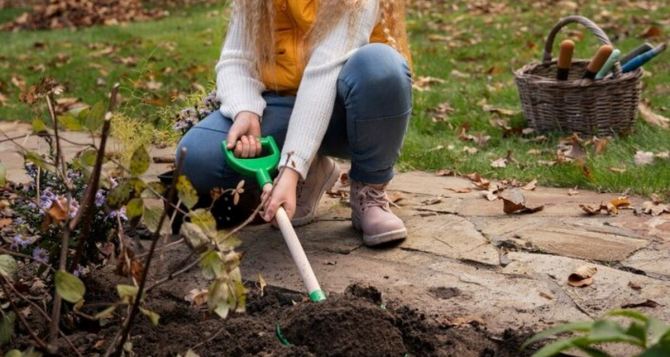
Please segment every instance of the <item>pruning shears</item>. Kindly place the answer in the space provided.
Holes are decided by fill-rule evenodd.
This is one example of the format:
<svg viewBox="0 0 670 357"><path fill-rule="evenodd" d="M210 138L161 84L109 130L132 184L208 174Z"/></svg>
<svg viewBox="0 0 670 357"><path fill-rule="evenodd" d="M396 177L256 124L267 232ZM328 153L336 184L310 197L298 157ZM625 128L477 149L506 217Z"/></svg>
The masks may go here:
<svg viewBox="0 0 670 357"><path fill-rule="evenodd" d="M276 173L280 158L280 151L274 139L268 136L260 139L261 146L265 155L253 158L241 158L235 157L233 150L227 149L227 142L224 140L221 145L226 161L230 167L241 175L255 178L261 189L268 185L272 185L272 176ZM280 207L277 211L275 218L284 239L290 251L293 260L297 267L307 289L310 300L316 302L322 301L326 299L325 293L321 289L316 277L288 216L283 207Z"/></svg>

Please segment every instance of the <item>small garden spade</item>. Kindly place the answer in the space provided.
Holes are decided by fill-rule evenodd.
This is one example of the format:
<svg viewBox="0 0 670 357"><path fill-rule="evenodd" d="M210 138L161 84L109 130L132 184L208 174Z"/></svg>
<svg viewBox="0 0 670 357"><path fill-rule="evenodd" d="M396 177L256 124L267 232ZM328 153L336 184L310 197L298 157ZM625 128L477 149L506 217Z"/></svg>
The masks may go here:
<svg viewBox="0 0 670 357"><path fill-rule="evenodd" d="M233 151L228 149L226 140L222 142L222 148L227 162L233 170L245 176L254 177L261 188L272 183L271 175L276 172L280 157L280 152L276 143L272 137L266 137L260 139L261 144L263 151L267 155L254 158L238 158L234 156ZM281 206L277 211L275 218L293 259L298 268L300 274L307 289L310 300L316 302L325 300L325 295L320 286L298 238L296 233L285 210Z"/></svg>

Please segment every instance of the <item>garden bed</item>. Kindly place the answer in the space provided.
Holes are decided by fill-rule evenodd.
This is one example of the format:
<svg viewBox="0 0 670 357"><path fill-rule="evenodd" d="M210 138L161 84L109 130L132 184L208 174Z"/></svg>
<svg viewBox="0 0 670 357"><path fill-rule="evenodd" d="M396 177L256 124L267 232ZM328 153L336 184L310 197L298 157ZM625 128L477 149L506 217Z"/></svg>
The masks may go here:
<svg viewBox="0 0 670 357"><path fill-rule="evenodd" d="M150 295L146 305L161 316L159 325L154 327L146 317L139 319L132 332L133 352L138 356L169 356L184 355L189 348L201 356L248 356L255 355L290 356L401 356L406 354L413 356L519 356L518 346L529 336L508 331L504 336L492 336L483 327L476 325L455 326L440 322L441 316L428 316L398 301L384 302L380 293L375 287L350 285L344 294L333 294L323 303L310 303L301 293L269 286L263 288L263 292L255 285L247 284L249 291L246 314L233 314L224 320L161 289ZM84 355L102 354L121 325L111 320L103 328L96 322L81 320L68 333L70 339ZM115 297L108 279L119 280L110 274L95 274L96 278L85 281L88 288L86 300L88 306L114 301ZM20 333L14 347L28 347L30 340L26 333ZM288 344L283 344L277 334L277 326ZM63 352L68 348L63 344Z"/></svg>

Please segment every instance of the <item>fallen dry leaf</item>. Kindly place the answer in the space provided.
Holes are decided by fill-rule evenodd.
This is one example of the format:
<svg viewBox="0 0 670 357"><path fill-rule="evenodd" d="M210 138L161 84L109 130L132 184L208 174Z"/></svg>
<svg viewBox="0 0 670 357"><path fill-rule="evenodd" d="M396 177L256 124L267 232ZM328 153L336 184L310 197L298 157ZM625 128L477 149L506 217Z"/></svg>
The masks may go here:
<svg viewBox="0 0 670 357"><path fill-rule="evenodd" d="M435 122L444 122L448 121L449 118L448 115L454 112L454 108L452 108L448 102L444 102L429 111L432 115L432 121Z"/></svg>
<svg viewBox="0 0 670 357"><path fill-rule="evenodd" d="M437 176L453 176L455 175L455 171L454 170L444 169L440 169L442 170L438 170L436 173Z"/></svg>
<svg viewBox="0 0 670 357"><path fill-rule="evenodd" d="M482 176L478 173L472 173L465 176L465 177L471 180L472 182L478 189L483 190L488 190L491 184L489 180L481 177Z"/></svg>
<svg viewBox="0 0 670 357"><path fill-rule="evenodd" d="M613 167L609 167L608 170L615 173L624 173L628 170L625 168Z"/></svg>
<svg viewBox="0 0 670 357"><path fill-rule="evenodd" d="M514 116L518 114L519 114L519 112L514 110L496 107L487 104L483 104L485 105L482 105L482 109L487 112L493 113L504 116Z"/></svg>
<svg viewBox="0 0 670 357"><path fill-rule="evenodd" d="M637 151L634 158L634 161L636 165L641 166L651 164L654 160L655 155L651 152L641 151Z"/></svg>
<svg viewBox="0 0 670 357"><path fill-rule="evenodd" d="M609 142L608 139L604 138L600 139L601 138L595 138L594 137L593 142L595 149L595 153L598 155L604 153Z"/></svg>
<svg viewBox="0 0 670 357"><path fill-rule="evenodd" d="M641 285L639 283L631 281L629 281L628 286L629 287L634 290L638 291L642 289Z"/></svg>
<svg viewBox="0 0 670 357"><path fill-rule="evenodd" d="M450 190L456 193L469 193L473 190L471 188L465 187L463 188L448 188L448 190Z"/></svg>
<svg viewBox="0 0 670 357"><path fill-rule="evenodd" d="M426 76L420 76L414 80L412 86L416 90L421 92L425 91L430 90L431 86L435 84L441 84L447 82L443 79L434 77Z"/></svg>
<svg viewBox="0 0 670 357"><path fill-rule="evenodd" d="M631 203L628 197L624 196L620 196L611 200L608 202L601 202L600 205L588 204L580 204L579 206L586 214L591 215L597 215L604 212L610 215L617 215L622 207L623 208L629 207Z"/></svg>
<svg viewBox="0 0 670 357"><path fill-rule="evenodd" d="M643 120L652 125L658 126L662 128L670 128L670 119L659 114L653 112L651 108L642 101L639 105L640 114Z"/></svg>
<svg viewBox="0 0 670 357"><path fill-rule="evenodd" d="M463 151L464 152L468 154L473 155L477 153L478 151L478 149L474 147L464 146Z"/></svg>
<svg viewBox="0 0 670 357"><path fill-rule="evenodd" d="M575 188L571 189L568 190L568 195L571 196L575 196L579 194L579 191Z"/></svg>
<svg viewBox="0 0 670 357"><path fill-rule="evenodd" d="M0 229L4 228L10 225L13 221L11 218L1 218L0 221Z"/></svg>
<svg viewBox="0 0 670 357"><path fill-rule="evenodd" d="M195 306L201 306L208 302L207 301L208 289L204 288L200 289L194 289L190 290L188 294L186 295L184 299L188 302Z"/></svg>
<svg viewBox="0 0 670 357"><path fill-rule="evenodd" d="M655 308L661 305L657 302L653 300L649 299L645 300L645 301L637 303L629 303L621 305L621 308L626 309L633 309L642 307Z"/></svg>
<svg viewBox="0 0 670 357"><path fill-rule="evenodd" d="M523 190L529 190L531 191L536 189L537 185L537 179L534 179L522 187Z"/></svg>
<svg viewBox="0 0 670 357"><path fill-rule="evenodd" d="M653 25L649 27L642 33L641 37L647 39L653 38L660 37L662 36L662 32L661 28L655 25Z"/></svg>
<svg viewBox="0 0 670 357"><path fill-rule="evenodd" d="M654 216L659 216L665 213L670 213L670 205L652 201L647 201L642 204L641 211L642 213Z"/></svg>
<svg viewBox="0 0 670 357"><path fill-rule="evenodd" d="M527 206L526 199L521 190L517 189L513 189L511 190L507 190L497 197L502 200L504 204L503 211L507 214L526 214L535 213L541 211L545 206L529 207Z"/></svg>
<svg viewBox="0 0 670 357"><path fill-rule="evenodd" d="M573 273L569 275L568 280L568 285L575 287L583 287L591 285L593 282L593 277L597 272L597 268L594 266L585 265L577 268Z"/></svg>
<svg viewBox="0 0 670 357"><path fill-rule="evenodd" d="M491 167L496 168L503 168L507 167L507 159L505 158L498 158L500 159L493 160L491 163Z"/></svg>

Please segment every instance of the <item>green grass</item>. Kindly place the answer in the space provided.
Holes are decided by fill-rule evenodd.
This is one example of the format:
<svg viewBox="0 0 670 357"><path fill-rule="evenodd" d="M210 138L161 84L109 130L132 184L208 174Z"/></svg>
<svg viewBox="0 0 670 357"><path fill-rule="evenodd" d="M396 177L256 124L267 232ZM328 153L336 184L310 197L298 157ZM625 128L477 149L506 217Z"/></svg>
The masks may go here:
<svg viewBox="0 0 670 357"><path fill-rule="evenodd" d="M596 155L591 151L585 163L592 173L588 178L576 164L565 164L548 167L539 164L539 160L553 160L560 135L551 135L545 143L532 143L518 136L503 138L503 131L489 123L493 115L481 109L482 99L491 106L519 111L520 106L511 71L540 58L545 37L558 18L577 11L601 24L624 53L645 40L638 36L654 23L663 30L663 35L650 41L657 43L669 40L670 27L664 14L670 13L670 6L660 1L654 11L644 10L633 2L583 0L580 10L567 10L552 2L517 2L509 1L489 2L508 6L485 14L469 9L466 1L447 2L447 6L434 5L442 2L430 1L431 8L412 10L409 21L416 76L430 76L446 79L446 83L433 85L429 91L415 92L414 113L400 163L400 169L452 169L462 173L478 172L487 177L525 180L537 179L543 185L590 188L609 192L658 193L670 195L670 160L658 160L652 165L636 166L632 160L637 150L658 152L670 150L670 131L652 127L640 121L631 135L612 139L603 154ZM158 21L88 29L9 33L0 33L0 92L10 97L5 106L0 106L0 120L29 120L45 111L39 106L29 106L19 102L19 92L10 81L13 74L25 79L28 85L36 84L43 75L53 76L66 85L67 93L91 104L102 99L111 83L121 81L124 102L120 110L135 118L162 126L165 122L165 107L180 105L180 97L195 92L194 83L210 88L213 81L213 70L225 29L226 17L220 7L195 6L185 9L172 9L169 17ZM644 67L652 74L644 79L645 88L643 96L657 113L670 117L670 53L666 53ZM463 153L463 147L477 145L457 139L461 125L467 125L471 134L484 131L492 139L474 155ZM597 47L595 38L585 29L573 24L563 32L581 31L584 39L578 42L577 57L588 58ZM433 123L431 109L447 101L454 109L446 122ZM491 168L490 162L506 155L508 150L517 162L502 169ZM0 22L14 18L21 10L0 10ZM147 90L141 85L152 78L163 85L159 90ZM113 45L117 49L110 55L95 57L91 53ZM516 127L525 127L523 117L519 114L507 119ZM118 62L123 57L135 57L137 64L131 67ZM69 56L69 61L62 63L57 60L60 53ZM624 174L610 171L611 167L626 168ZM109 73L105 77L93 66L101 66ZM451 37L443 40L431 39L431 34ZM34 71L39 64L45 64L45 72ZM451 76L453 69L469 77ZM97 86L98 78L105 78L107 85ZM541 155L527 154L530 149L541 150ZM45 43L44 49L34 48L36 42ZM90 49L90 44L98 44L98 49Z"/></svg>

